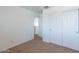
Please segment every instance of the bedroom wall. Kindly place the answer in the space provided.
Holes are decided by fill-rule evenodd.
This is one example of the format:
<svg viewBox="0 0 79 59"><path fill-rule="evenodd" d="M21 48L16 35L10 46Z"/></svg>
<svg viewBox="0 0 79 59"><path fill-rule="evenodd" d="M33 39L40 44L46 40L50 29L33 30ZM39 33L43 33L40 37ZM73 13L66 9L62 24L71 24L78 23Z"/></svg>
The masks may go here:
<svg viewBox="0 0 79 59"><path fill-rule="evenodd" d="M34 37L34 26L33 28L34 24L34 19L38 14L23 8L19 7L0 7L0 51L1 51L5 50L14 46L22 43L33 39Z"/></svg>

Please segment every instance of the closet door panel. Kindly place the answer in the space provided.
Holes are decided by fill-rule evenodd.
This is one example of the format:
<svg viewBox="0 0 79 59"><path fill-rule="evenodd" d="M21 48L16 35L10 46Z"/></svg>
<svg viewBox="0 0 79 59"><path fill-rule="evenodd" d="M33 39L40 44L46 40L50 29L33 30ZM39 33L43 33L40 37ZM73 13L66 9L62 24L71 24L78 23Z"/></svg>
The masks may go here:
<svg viewBox="0 0 79 59"><path fill-rule="evenodd" d="M61 33L62 29L61 27L62 23L62 20L60 14L57 14L53 15L52 19L51 23L52 21L51 25L52 29L51 35L51 39L52 43L59 44L57 45L62 45L62 31Z"/></svg>
<svg viewBox="0 0 79 59"><path fill-rule="evenodd" d="M63 46L77 50L78 50L78 32L77 34L78 30L78 11L76 10L71 10L73 11L64 12L63 17Z"/></svg>

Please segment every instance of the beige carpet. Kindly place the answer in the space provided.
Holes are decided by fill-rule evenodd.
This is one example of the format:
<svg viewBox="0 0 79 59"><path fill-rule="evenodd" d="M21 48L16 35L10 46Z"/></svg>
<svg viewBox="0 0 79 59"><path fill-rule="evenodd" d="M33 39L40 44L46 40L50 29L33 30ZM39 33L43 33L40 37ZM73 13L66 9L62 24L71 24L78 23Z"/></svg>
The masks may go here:
<svg viewBox="0 0 79 59"><path fill-rule="evenodd" d="M12 48L8 49L7 53L8 52L19 53L74 53L79 52L68 48L66 48L55 44L44 42L43 42L41 38L37 37L36 36L34 40L31 40L27 42Z"/></svg>

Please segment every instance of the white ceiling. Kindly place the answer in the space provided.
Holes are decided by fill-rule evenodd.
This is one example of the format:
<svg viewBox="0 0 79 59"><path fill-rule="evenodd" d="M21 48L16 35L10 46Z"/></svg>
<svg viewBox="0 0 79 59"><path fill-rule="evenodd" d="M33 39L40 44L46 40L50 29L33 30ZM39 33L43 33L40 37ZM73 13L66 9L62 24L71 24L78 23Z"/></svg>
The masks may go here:
<svg viewBox="0 0 79 59"><path fill-rule="evenodd" d="M79 6L47 6L49 7L46 6L20 6L23 8L28 9L35 12L40 13L42 13L43 8L44 9L48 9L49 8L49 13L52 9L53 12L57 11L70 9L79 8ZM54 8L51 8L52 7Z"/></svg>
<svg viewBox="0 0 79 59"><path fill-rule="evenodd" d="M40 13L42 12L43 6L20 6L23 8L28 9L35 12Z"/></svg>

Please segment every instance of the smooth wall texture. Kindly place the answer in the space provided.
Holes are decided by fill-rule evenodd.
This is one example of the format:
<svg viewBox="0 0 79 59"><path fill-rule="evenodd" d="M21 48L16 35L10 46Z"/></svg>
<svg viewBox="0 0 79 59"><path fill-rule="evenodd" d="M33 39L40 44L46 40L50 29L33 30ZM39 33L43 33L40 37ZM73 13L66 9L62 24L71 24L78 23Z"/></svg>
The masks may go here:
<svg viewBox="0 0 79 59"><path fill-rule="evenodd" d="M47 42L49 42L60 45L66 47L77 50L79 51L79 43L78 34L79 36L78 27L78 10L76 7L75 9L70 7L64 7L63 9L63 6L62 9L58 9L61 8L61 7L57 7L59 8L55 10L57 11L53 10L55 8L51 8L47 10L44 10L43 13L43 40ZM70 9L65 9L68 8Z"/></svg>
<svg viewBox="0 0 79 59"><path fill-rule="evenodd" d="M14 46L22 43L33 39L34 35L34 26L33 28L34 24L34 19L37 15L37 14L33 12L23 8L19 7L0 7L0 51L1 51L5 50Z"/></svg>

